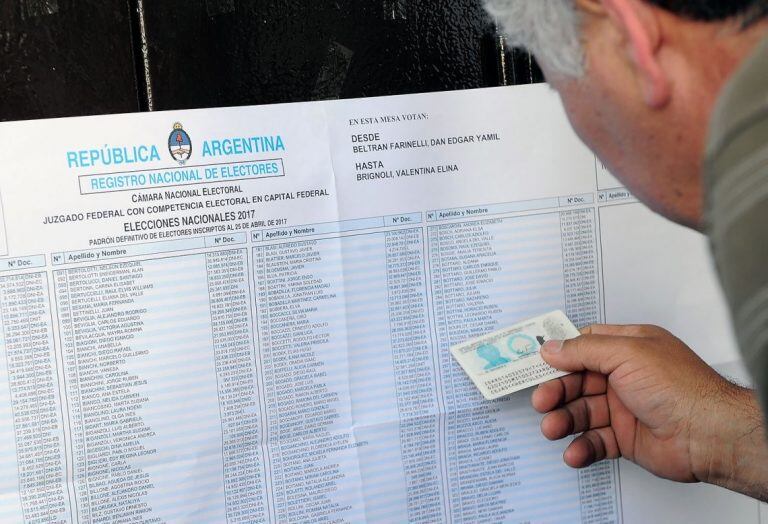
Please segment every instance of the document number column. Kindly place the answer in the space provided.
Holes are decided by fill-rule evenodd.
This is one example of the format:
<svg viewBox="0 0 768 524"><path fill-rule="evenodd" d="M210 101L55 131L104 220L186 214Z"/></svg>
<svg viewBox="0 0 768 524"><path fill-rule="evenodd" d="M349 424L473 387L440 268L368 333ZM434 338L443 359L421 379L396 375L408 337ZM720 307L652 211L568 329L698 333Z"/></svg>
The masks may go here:
<svg viewBox="0 0 768 524"><path fill-rule="evenodd" d="M11 276L0 279L0 311L2 315L2 344L7 372L15 439L17 468L23 520L31 522L65 522L70 511L66 489L63 422L60 409L59 388L52 333L48 283L44 273ZM0 521L6 517L0 514Z"/></svg>

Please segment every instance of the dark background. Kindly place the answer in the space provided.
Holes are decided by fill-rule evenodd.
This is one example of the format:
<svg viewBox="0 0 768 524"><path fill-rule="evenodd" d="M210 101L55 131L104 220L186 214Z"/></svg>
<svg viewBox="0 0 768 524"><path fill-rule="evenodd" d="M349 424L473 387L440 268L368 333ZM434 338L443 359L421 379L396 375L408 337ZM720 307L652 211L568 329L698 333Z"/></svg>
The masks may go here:
<svg viewBox="0 0 768 524"><path fill-rule="evenodd" d="M505 52L503 38L476 0L6 0L0 3L0 120L13 120L155 110L242 105L358 97L486 87L542 81L540 72L526 52Z"/></svg>

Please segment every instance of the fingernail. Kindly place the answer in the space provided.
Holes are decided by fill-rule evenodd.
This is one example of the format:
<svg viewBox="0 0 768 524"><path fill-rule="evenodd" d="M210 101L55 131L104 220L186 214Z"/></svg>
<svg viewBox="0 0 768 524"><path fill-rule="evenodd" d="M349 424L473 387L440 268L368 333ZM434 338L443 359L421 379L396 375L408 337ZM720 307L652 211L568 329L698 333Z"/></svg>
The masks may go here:
<svg viewBox="0 0 768 524"><path fill-rule="evenodd" d="M543 353L553 354L557 353L561 351L563 346L563 340L552 340L545 342L541 349Z"/></svg>

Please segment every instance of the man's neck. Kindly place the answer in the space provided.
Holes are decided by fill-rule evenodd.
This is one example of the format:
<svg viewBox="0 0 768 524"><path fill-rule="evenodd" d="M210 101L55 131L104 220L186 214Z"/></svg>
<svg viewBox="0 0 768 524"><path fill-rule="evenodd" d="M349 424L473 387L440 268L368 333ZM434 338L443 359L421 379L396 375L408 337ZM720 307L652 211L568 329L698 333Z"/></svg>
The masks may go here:
<svg viewBox="0 0 768 524"><path fill-rule="evenodd" d="M668 67L677 71L673 112L677 120L685 122L686 132L677 145L678 151L686 150L695 151L704 151L713 110L716 106L724 87L745 61L768 34L768 20L745 27L735 21L720 23L708 23L685 20L675 17L661 22L667 25L664 33L673 52L666 57ZM702 231L703 225L700 219L702 215L703 197L691 191L694 186L701 192L700 179L697 175L696 181L684 179L679 189L684 196L675 206L681 213L676 221ZM698 162L702 158L688 159L681 153L680 173L691 166L691 162Z"/></svg>
<svg viewBox="0 0 768 524"><path fill-rule="evenodd" d="M682 22L692 27L678 27L674 37L681 48L686 50L685 55L691 66L688 70L699 72L700 76L696 80L698 86L711 92L711 96L716 99L724 85L764 38L768 37L768 20L753 23L745 27L742 21L734 20L720 23L706 23L690 21Z"/></svg>

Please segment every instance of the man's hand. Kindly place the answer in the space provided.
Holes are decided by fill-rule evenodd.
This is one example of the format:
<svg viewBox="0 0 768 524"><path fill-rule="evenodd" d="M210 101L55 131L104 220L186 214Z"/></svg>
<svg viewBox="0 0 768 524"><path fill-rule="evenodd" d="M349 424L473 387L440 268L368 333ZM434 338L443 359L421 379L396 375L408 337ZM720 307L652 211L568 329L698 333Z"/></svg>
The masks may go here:
<svg viewBox="0 0 768 524"><path fill-rule="evenodd" d="M612 326L598 325L585 329L581 337L563 342L551 341L542 346L542 356L552 367L577 373L540 385L532 395L534 409L546 414L541 423L542 434L553 440L579 433L563 454L565 462L572 467L584 467L602 459L624 457L661 477L683 482L703 481L718 484L764 500L768 494L768 448L765 439L763 419L752 392L728 382L705 363L682 342L663 329L651 326Z"/></svg>

